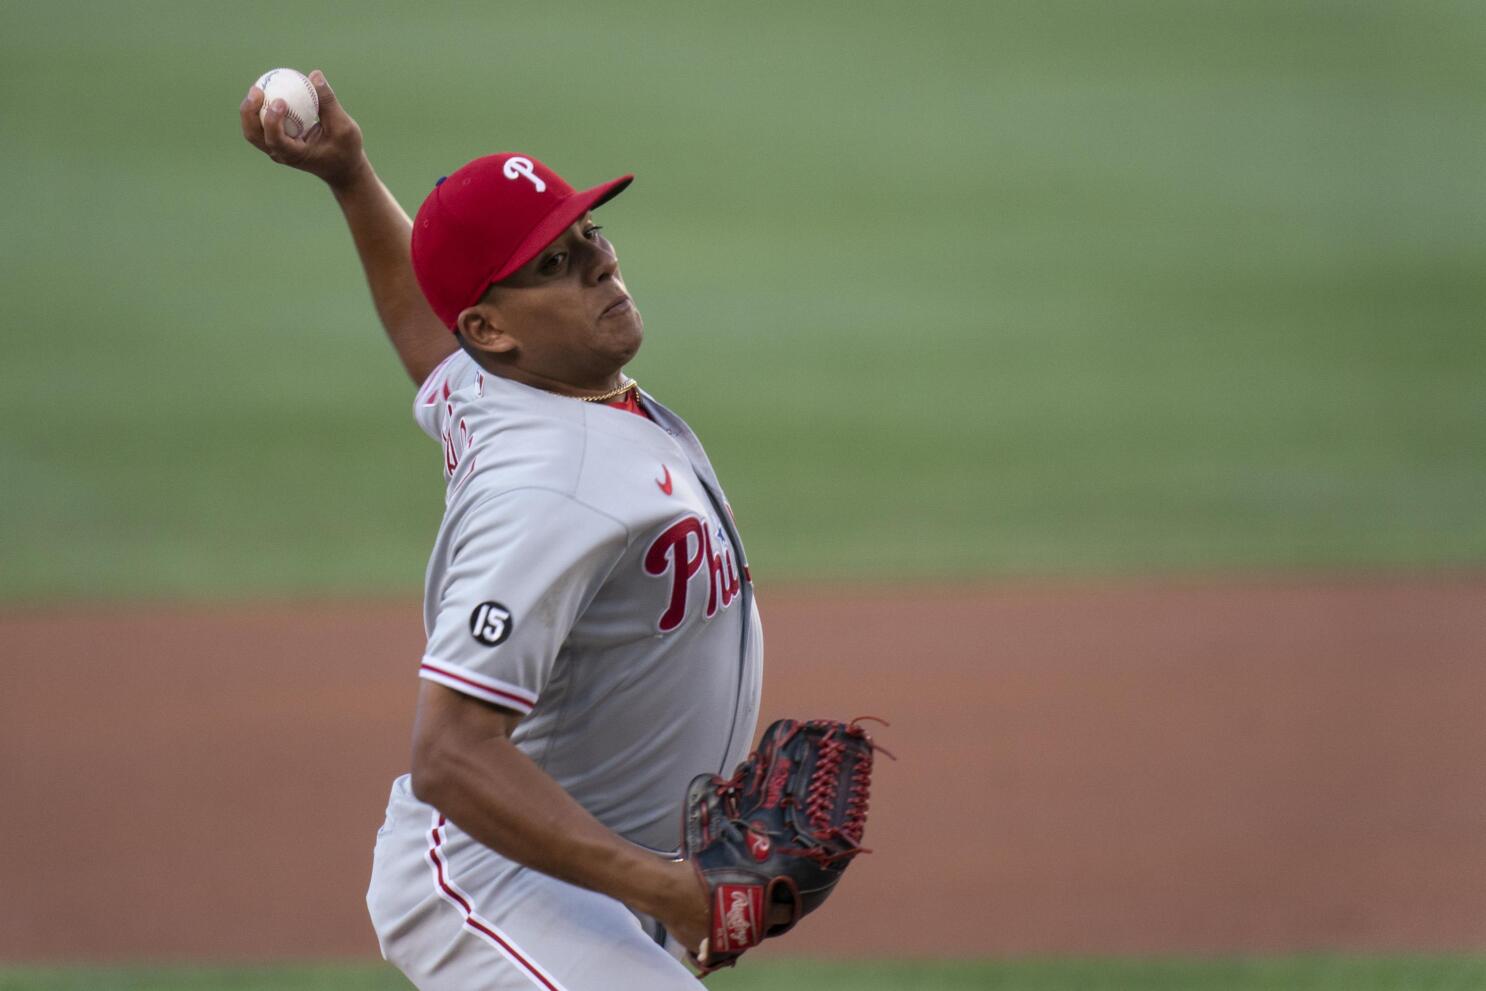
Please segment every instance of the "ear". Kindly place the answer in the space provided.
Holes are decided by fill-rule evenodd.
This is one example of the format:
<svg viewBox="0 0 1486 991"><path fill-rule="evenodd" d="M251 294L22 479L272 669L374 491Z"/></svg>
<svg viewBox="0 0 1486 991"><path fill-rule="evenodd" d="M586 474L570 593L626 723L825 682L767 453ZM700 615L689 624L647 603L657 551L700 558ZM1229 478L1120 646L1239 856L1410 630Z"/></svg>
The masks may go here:
<svg viewBox="0 0 1486 991"><path fill-rule="evenodd" d="M497 354L506 354L517 350L518 342L502 329L496 309L488 303L481 302L462 311L457 318L456 328L467 343L481 351Z"/></svg>

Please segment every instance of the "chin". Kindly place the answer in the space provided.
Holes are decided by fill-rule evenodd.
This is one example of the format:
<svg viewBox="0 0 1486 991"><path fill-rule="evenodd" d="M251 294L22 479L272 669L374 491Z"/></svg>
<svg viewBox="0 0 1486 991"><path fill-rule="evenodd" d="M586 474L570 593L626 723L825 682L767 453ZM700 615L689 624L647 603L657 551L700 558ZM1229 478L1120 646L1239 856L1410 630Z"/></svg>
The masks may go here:
<svg viewBox="0 0 1486 991"><path fill-rule="evenodd" d="M620 345L627 353L626 361L634 357L640 349L643 342L644 334L643 322L636 310L631 325L620 338Z"/></svg>

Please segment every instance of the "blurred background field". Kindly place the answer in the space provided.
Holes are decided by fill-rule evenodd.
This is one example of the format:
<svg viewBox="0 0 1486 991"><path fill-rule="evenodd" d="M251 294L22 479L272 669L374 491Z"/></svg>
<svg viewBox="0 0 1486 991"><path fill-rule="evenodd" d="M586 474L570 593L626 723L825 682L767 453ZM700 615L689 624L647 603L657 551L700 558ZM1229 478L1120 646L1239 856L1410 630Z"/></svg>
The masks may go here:
<svg viewBox="0 0 1486 991"><path fill-rule="evenodd" d="M276 64L323 68L365 130L373 161L410 211L437 177L478 153L509 148L536 152L582 184L633 169L639 181L603 213L647 322L647 347L630 371L692 422L714 453L762 577L801 579L1472 565L1486 557L1486 401L1482 387L1486 125L1477 105L1486 80L1486 7L1467 3L1134 1L1117 3L396 4L8 2L0 6L0 170L8 196L0 250L6 356L0 367L0 597L12 600L412 592L440 513L437 452L408 420L411 389L382 341L336 209L316 180L272 166L237 136L236 105L257 73Z"/></svg>

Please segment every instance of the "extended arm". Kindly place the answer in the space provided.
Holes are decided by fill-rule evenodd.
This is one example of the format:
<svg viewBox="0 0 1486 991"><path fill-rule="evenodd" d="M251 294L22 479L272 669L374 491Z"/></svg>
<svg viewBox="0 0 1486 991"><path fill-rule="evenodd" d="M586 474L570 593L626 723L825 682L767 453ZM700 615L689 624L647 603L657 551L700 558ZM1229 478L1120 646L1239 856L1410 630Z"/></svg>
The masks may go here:
<svg viewBox="0 0 1486 991"><path fill-rule="evenodd" d="M343 212L360 259L380 321L411 379L420 384L439 362L457 348L454 337L429 308L414 278L410 256L411 220L377 176L364 151L360 128L343 108L322 73L317 70L310 75L320 100L320 125L303 139L290 138L283 131L283 104L271 107L263 120L259 117L264 95L255 85L239 107L244 138L277 162L314 174L326 182Z"/></svg>
<svg viewBox="0 0 1486 991"><path fill-rule="evenodd" d="M421 683L414 732L412 783L417 798L435 807L476 840L519 863L569 883L607 894L660 921L671 935L695 951L708 932L710 912L707 896L691 864L668 860L630 844L598 822L509 740L519 715L425 680Z"/></svg>

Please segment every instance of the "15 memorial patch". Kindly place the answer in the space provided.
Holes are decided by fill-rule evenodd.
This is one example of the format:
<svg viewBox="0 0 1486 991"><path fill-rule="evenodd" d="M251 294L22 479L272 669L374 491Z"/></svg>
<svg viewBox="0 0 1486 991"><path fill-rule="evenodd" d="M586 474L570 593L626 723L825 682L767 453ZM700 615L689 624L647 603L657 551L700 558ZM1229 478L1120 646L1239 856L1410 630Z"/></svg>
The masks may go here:
<svg viewBox="0 0 1486 991"><path fill-rule="evenodd" d="M473 637L478 641L488 646L495 646L507 640L515 626L511 612L499 602L487 601L477 606L472 613L470 619L470 630Z"/></svg>

